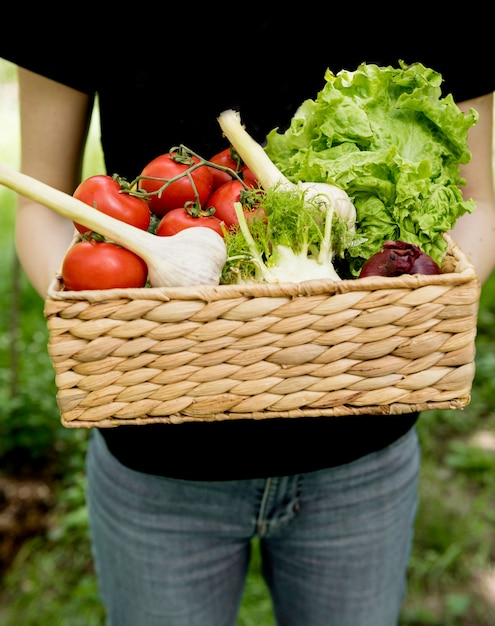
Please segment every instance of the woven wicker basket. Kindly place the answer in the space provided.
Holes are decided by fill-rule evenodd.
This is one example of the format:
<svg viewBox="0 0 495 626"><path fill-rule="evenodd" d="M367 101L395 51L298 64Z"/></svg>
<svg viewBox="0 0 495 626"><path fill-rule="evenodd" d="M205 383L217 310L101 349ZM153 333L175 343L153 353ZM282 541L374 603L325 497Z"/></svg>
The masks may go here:
<svg viewBox="0 0 495 626"><path fill-rule="evenodd" d="M432 409L460 409L469 403L474 371L475 343L480 286L471 262L453 240L445 234L448 245L441 276L409 275L393 278L373 277L344 281L316 280L295 284L236 286L225 285L190 288L154 288L96 291L64 291L60 276L54 279L44 304L49 336L48 350L55 370L62 423L68 427L111 427L119 425L236 419L399 413Z"/></svg>

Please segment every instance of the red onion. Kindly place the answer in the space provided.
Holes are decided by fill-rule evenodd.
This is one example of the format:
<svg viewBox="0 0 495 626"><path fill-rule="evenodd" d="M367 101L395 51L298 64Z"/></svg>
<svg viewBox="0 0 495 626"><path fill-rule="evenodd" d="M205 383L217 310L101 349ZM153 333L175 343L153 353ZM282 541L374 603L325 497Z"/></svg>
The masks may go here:
<svg viewBox="0 0 495 626"><path fill-rule="evenodd" d="M396 241L387 241L384 243L381 251L373 255L366 261L361 270L359 277L374 276L386 276L390 277L405 274L441 274L442 271L438 264L428 255L421 250L418 246L400 240Z"/></svg>

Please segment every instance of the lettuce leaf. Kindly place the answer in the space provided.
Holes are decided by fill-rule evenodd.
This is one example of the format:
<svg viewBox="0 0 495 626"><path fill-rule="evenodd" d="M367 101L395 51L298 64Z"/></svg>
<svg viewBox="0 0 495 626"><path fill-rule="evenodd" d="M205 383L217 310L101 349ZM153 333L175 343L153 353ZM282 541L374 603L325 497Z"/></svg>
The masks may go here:
<svg viewBox="0 0 495 626"><path fill-rule="evenodd" d="M460 188L465 182L460 175L459 166L472 158L468 148L468 129L478 121L478 113L473 108L467 115L461 111L450 94L442 98L441 90L442 76L437 72L418 63L409 66L399 60L399 67L382 67L372 64L362 64L354 71L326 72L324 86L315 98L304 101L296 112L287 130L281 133L277 127L268 134L265 149L269 157L290 180L327 182L343 188L352 199L357 211L357 231L363 242L347 250L352 273L356 275L365 260L380 250L385 240L402 240L416 245L440 263L446 246L442 233L451 229L460 216L475 209L474 200L464 200Z"/></svg>

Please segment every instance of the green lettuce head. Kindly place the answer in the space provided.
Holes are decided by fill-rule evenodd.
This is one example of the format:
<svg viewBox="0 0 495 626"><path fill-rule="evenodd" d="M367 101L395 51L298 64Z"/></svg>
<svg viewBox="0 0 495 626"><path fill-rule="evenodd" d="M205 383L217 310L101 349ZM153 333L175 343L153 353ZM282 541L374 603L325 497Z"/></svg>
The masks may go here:
<svg viewBox="0 0 495 626"><path fill-rule="evenodd" d="M349 248L347 252L353 274L357 274L364 261L380 250L385 240L402 240L416 245L440 263L447 245L441 233L451 230L460 216L475 209L474 200L464 200L460 188L465 182L460 175L459 165L467 163L472 156L468 148L468 129L477 122L478 114L472 109L467 115L461 111L450 94L443 98L441 90L442 75L418 63L409 66L400 60L398 68L363 63L354 71L342 71L335 75L328 69L325 75L325 84L314 100L307 100L299 107L286 131L280 134L277 128L269 133L265 149L269 157L290 180L327 182L343 188L352 199L357 211L357 231L362 237L360 244Z"/></svg>

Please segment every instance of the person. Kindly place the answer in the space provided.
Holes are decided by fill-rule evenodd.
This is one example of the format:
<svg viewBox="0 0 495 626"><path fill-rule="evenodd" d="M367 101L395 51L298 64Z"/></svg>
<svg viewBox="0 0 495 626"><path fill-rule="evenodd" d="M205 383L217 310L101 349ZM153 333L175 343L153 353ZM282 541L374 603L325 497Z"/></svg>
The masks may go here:
<svg viewBox="0 0 495 626"><path fill-rule="evenodd" d="M249 420L92 428L86 463L90 534L102 601L111 626L233 626L236 622L254 538L259 540L263 570L278 626L392 626L398 623L407 587L407 572L417 508L420 453L416 429L417 414L294 419ZM477 109L480 121L468 131L472 160L462 167L465 197L476 200L478 209L460 219L452 235L473 260L482 281L491 274L495 261L495 204L492 174L492 120L495 80L489 58L474 45L473 32L481 41L483 26L473 11L462 16L457 31L445 26L443 17L416 8L393 29L376 8L349 16L345 8L330 6L295 16L267 7L245 6L240 17L220 19L210 4L192 9L188 19L173 19L157 9L131 26L113 17L80 15L72 29L46 19L27 45L21 36L6 36L0 43L0 56L19 66L22 171L70 194L79 183L90 118L97 95L101 122L101 141L107 173L133 179L151 159L182 143L208 157L227 146L216 121L221 110L238 108L249 132L261 143L272 128L286 126L299 105L322 89L325 70L353 69L363 62L385 65L417 61L443 74L443 94L451 93L462 110ZM43 206L19 196L16 226L16 249L27 276L42 298L72 239L74 225Z"/></svg>

